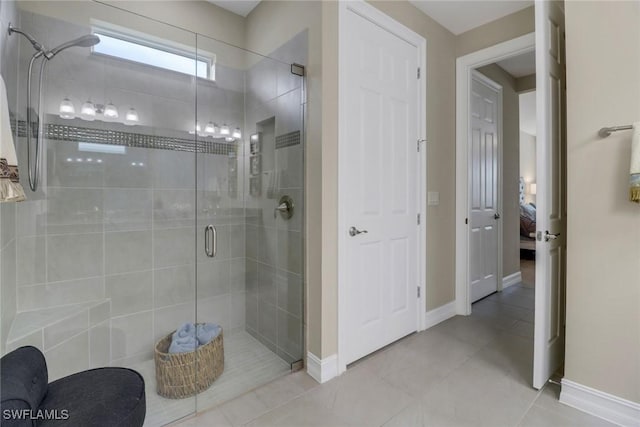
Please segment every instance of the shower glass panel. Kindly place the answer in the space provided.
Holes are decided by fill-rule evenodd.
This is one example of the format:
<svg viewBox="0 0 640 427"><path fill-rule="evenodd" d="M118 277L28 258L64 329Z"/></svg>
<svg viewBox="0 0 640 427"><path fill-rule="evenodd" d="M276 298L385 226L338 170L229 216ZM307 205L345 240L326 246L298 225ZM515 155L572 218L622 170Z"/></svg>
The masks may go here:
<svg viewBox="0 0 640 427"><path fill-rule="evenodd" d="M225 372L210 388L197 396L199 410L221 402L290 372L295 363L302 360L303 343L302 320L303 290L302 273L302 152L302 99L303 77L291 73L291 64L265 57L197 35L198 57L215 58L215 79L197 78L197 107L198 141L208 149L198 151L196 187L197 211L197 318L199 323L217 323L224 329ZM282 196L287 195L293 200L293 214L289 220L276 209Z"/></svg>
<svg viewBox="0 0 640 427"><path fill-rule="evenodd" d="M42 167L38 192L28 190L27 201L17 205L17 312L6 347L10 349L28 342L35 344L46 354L50 381L85 369L104 366L123 366L135 369L144 376L147 388L147 425L162 425L195 412L195 396L172 400L157 397L153 345L185 322L195 322L195 136L190 134L196 111L196 76L94 52L89 48L72 48L60 53L47 64L42 93L43 104ZM195 75L196 39L192 33L95 3L87 4L91 22L66 22L22 9L19 25L48 47L100 30L121 33L142 43L151 42L188 57ZM26 70L34 48L25 40L21 40L19 70L20 86L16 113L20 122L18 143L21 171L26 172L26 131L31 128L26 123ZM61 102L76 111L61 117ZM37 87L31 103L37 104ZM27 173L21 175L25 189Z"/></svg>
<svg viewBox="0 0 640 427"><path fill-rule="evenodd" d="M36 192L28 191L26 134L37 132L37 86L32 96L33 122L27 124L26 103L27 68L34 52L31 42L16 33L10 36L18 45L3 62L16 65L6 84L17 100L10 105L23 186L27 191L27 201L10 206L3 203L3 222L14 209L15 259L2 252L2 264L16 265L15 281L1 280L3 307L13 301L16 313L9 316L10 329L1 338L4 351L31 344L45 352L51 381L92 367L121 366L136 369L145 378L147 411L145 426L161 426L228 400L300 367L303 353L303 236L304 77L291 73L291 62L305 63L307 40L304 32L274 51L269 58L172 26L96 2L11 2L18 12L11 22L49 48L90 33L105 36L102 48L75 47L60 52L48 62L43 80L40 182ZM168 396L166 390L176 384L157 372L156 344L186 323L211 323L221 326L224 368L212 383L207 376L222 359L197 357L190 373L203 389L186 397ZM142 51L161 50L140 61L126 49L133 42ZM170 58L171 66L164 67L162 58ZM36 65L33 80L39 80Z"/></svg>

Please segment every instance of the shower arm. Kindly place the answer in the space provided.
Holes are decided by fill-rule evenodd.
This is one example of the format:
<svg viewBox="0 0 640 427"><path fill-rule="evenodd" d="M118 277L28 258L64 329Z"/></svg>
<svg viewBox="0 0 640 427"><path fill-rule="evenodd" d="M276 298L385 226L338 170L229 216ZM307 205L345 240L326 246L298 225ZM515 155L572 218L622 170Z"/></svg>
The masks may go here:
<svg viewBox="0 0 640 427"><path fill-rule="evenodd" d="M14 27L11 23L9 23L8 30L8 35L15 33L19 34L23 36L31 43L35 50L42 54L46 51L45 47L36 40L29 34L19 28Z"/></svg>

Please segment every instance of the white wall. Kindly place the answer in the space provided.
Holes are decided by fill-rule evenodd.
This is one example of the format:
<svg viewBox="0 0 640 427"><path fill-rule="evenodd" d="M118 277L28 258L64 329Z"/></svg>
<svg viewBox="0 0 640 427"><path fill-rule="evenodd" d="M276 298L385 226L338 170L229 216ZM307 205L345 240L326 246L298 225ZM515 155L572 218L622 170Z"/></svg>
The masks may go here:
<svg viewBox="0 0 640 427"><path fill-rule="evenodd" d="M520 130L520 158L519 162L520 166L520 176L523 177L526 184L525 189L525 203L535 203L536 199L535 195L530 194L530 184L536 182L536 137Z"/></svg>
<svg viewBox="0 0 640 427"><path fill-rule="evenodd" d="M525 203L535 203L536 199L535 195L530 194L530 184L536 182L536 92L534 90L519 95L520 125L520 176L523 177L526 184L525 191Z"/></svg>
<svg viewBox="0 0 640 427"><path fill-rule="evenodd" d="M565 378L584 385L636 402L640 402L640 206L629 201L629 162L631 149L630 132L619 132L604 140L596 136L599 127L626 124L640 120L640 2L588 2L566 1L568 175L568 213L566 339Z"/></svg>

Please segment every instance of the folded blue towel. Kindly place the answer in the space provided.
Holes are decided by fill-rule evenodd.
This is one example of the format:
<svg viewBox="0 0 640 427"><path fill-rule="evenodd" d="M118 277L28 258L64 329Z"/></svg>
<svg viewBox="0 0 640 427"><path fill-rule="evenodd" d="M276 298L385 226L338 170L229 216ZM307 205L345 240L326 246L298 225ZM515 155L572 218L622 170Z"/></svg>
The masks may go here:
<svg viewBox="0 0 640 427"><path fill-rule="evenodd" d="M197 339L200 345L206 344L217 337L221 331L221 327L218 325L210 323L203 324L198 324L196 330L197 328L196 336L197 334Z"/></svg>
<svg viewBox="0 0 640 427"><path fill-rule="evenodd" d="M195 351L198 343L195 337L189 336L188 337L173 339L169 348L168 353L182 353Z"/></svg>
<svg viewBox="0 0 640 427"><path fill-rule="evenodd" d="M196 333L196 328L194 324L195 323L191 323L187 322L180 326L176 331L173 336L174 340L176 338L195 337Z"/></svg>
<svg viewBox="0 0 640 427"><path fill-rule="evenodd" d="M172 336L172 341L168 351L170 353L181 353L193 351L199 346L206 344L217 337L221 331L221 327L215 324L209 323L195 325L194 323L184 323L181 327L177 329Z"/></svg>

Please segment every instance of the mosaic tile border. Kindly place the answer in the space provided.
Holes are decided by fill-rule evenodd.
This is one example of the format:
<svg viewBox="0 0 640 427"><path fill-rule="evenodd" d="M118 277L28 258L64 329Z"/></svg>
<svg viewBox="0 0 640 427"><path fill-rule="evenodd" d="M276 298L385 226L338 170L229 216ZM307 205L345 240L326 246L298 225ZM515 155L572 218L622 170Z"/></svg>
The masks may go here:
<svg viewBox="0 0 640 427"><path fill-rule="evenodd" d="M136 133L105 129L98 129L49 123L44 125L44 135L48 140L71 142L82 142L124 146L136 148L144 148L203 153L208 154L229 155L237 154L238 146L237 142L227 143L198 138L197 140ZM17 121L18 130L17 135L21 137L26 137L26 121ZM15 124L12 129L15 131Z"/></svg>
<svg viewBox="0 0 640 427"><path fill-rule="evenodd" d="M276 136L276 149L278 149L301 144L301 133L298 129L297 131L290 132L282 135Z"/></svg>

